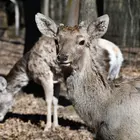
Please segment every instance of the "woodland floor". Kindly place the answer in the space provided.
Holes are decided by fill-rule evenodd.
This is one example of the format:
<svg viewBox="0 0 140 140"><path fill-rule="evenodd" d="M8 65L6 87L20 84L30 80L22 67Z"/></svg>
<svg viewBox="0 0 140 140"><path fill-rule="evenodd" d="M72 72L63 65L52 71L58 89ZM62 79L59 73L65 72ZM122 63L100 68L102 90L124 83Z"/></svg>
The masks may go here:
<svg viewBox="0 0 140 140"><path fill-rule="evenodd" d="M58 110L59 116L59 122L60 126L55 132L50 130L51 131L45 132L43 131L45 126L46 114L46 104L43 98L43 92L42 88L32 83L28 86L26 87L33 87L31 88L27 88L22 91L16 96L15 103L12 109L6 116L5 120L4 121L0 123L0 140L93 140L93 136L91 132L90 132L82 121L75 112L73 108L67 100L65 100L63 96L60 97L60 101L59 101L61 105ZM11 39L10 42L5 40L6 41L0 41L0 75L6 75L15 63L22 55L23 49L23 45L19 39L19 42L15 42ZM126 79L130 79L134 77L138 77L140 74L140 69L133 66L124 65L121 72L122 77ZM128 50L123 50L126 51Z"/></svg>

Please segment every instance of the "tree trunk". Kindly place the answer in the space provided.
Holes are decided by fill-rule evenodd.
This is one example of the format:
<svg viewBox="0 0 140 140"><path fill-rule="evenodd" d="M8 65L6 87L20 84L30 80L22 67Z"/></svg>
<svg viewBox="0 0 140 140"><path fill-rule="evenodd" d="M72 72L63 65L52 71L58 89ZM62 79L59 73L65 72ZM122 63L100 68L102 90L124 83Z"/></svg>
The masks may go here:
<svg viewBox="0 0 140 140"><path fill-rule="evenodd" d="M66 24L70 26L73 26L78 24L79 10L79 8L80 0L69 0L67 4L67 6L68 12L67 10L68 14L67 13L68 17L67 22Z"/></svg>
<svg viewBox="0 0 140 140"><path fill-rule="evenodd" d="M104 11L104 0L96 0L97 9L98 17L103 15Z"/></svg>
<svg viewBox="0 0 140 140"><path fill-rule="evenodd" d="M8 27L7 15L5 9L4 10L5 4L5 2L4 1L0 1L0 37L2 37L5 31Z"/></svg>
<svg viewBox="0 0 140 140"><path fill-rule="evenodd" d="M24 8L25 24L26 29L25 38L25 43L24 54L30 50L36 42L41 35L41 34L37 28L35 20L35 14L41 11L41 2L38 0L24 0L23 2Z"/></svg>
<svg viewBox="0 0 140 140"><path fill-rule="evenodd" d="M15 0L9 0L14 4L15 8L15 32L16 36L19 36L20 24L20 18L19 5L17 1Z"/></svg>
<svg viewBox="0 0 140 140"><path fill-rule="evenodd" d="M50 0L49 5L49 16L58 24L63 22L64 20L65 13L65 9L66 1L64 0Z"/></svg>
<svg viewBox="0 0 140 140"><path fill-rule="evenodd" d="M86 19L86 24L88 24L93 21L93 20L97 18L97 13L96 0L80 0L80 9L79 20L79 24L81 21L85 21Z"/></svg>
<svg viewBox="0 0 140 140"><path fill-rule="evenodd" d="M41 11L44 15L49 16L49 0L42 0L41 9Z"/></svg>

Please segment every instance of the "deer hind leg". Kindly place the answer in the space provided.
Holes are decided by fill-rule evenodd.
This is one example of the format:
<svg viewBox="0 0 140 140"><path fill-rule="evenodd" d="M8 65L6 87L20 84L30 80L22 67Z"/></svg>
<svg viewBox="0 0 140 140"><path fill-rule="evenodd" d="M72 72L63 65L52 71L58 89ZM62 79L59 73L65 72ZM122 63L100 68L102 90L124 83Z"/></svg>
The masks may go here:
<svg viewBox="0 0 140 140"><path fill-rule="evenodd" d="M116 76L118 73L117 68L118 70L117 66L118 67L117 65L111 65L109 71L108 78L106 79L113 80L117 77Z"/></svg>
<svg viewBox="0 0 140 140"><path fill-rule="evenodd" d="M51 115L52 117L51 107L52 109L53 94L54 90L53 89L53 74L51 72L47 72L49 73L45 75L46 76L41 78L41 83L44 90L46 103L47 103L47 120L46 125L44 131L47 131L51 128L52 124Z"/></svg>
<svg viewBox="0 0 140 140"><path fill-rule="evenodd" d="M121 65L118 65L118 66L116 70L116 75L115 79L119 78L120 68L121 70Z"/></svg>

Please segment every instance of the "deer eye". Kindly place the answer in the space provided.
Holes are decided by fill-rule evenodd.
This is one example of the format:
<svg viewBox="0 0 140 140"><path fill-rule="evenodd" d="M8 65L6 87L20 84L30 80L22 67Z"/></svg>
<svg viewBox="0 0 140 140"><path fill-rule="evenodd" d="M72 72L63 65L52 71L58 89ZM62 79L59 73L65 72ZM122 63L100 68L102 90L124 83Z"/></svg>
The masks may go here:
<svg viewBox="0 0 140 140"><path fill-rule="evenodd" d="M81 40L79 43L79 45L84 45L85 44L85 40Z"/></svg>

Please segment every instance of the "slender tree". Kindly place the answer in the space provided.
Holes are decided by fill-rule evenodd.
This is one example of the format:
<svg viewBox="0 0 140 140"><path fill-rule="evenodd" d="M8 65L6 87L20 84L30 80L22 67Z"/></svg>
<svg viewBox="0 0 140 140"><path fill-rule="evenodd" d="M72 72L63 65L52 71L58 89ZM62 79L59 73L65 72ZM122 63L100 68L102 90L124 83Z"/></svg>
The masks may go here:
<svg viewBox="0 0 140 140"><path fill-rule="evenodd" d="M68 8L67 13L67 20L66 24L70 26L73 26L78 24L79 10L80 0L69 0L67 4L67 10Z"/></svg>
<svg viewBox="0 0 140 140"><path fill-rule="evenodd" d="M42 0L41 9L41 11L44 15L49 16L49 0Z"/></svg>
<svg viewBox="0 0 140 140"><path fill-rule="evenodd" d="M63 22L64 21L65 11L66 0L50 0L49 3L49 16L57 23Z"/></svg>
<svg viewBox="0 0 140 140"><path fill-rule="evenodd" d="M15 33L17 37L19 35L20 23L20 19L19 6L17 1L15 0L10 0L15 6Z"/></svg>
<svg viewBox="0 0 140 140"><path fill-rule="evenodd" d="M91 22L93 20L97 18L97 11L96 0L80 0L80 11L79 18L79 22L86 20L87 20L87 24Z"/></svg>

